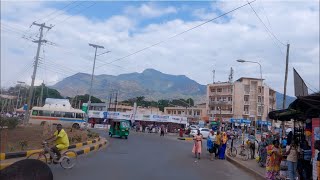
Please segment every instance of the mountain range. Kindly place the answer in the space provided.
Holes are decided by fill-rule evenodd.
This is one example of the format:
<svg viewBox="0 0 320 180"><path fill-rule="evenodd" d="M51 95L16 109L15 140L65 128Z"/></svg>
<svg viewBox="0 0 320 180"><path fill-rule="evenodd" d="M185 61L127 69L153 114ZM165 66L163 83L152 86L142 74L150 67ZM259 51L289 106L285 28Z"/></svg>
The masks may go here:
<svg viewBox="0 0 320 180"><path fill-rule="evenodd" d="M121 74L117 76L109 75L98 75L94 76L94 79L92 91L94 96L104 99L108 99L110 93L118 91L118 98L121 100L142 96L149 100L187 98L191 97L197 102L205 102L206 98L206 85L202 85L184 75L175 75L165 74L159 71L152 69L147 69L140 73L135 73ZM56 88L62 95L71 97L80 94L87 94L90 90L91 75L84 73L78 73L64 79L51 87ZM283 95L281 93L277 93L276 97L277 103L277 108L282 108L282 99ZM286 103L288 106L295 98L287 96Z"/></svg>

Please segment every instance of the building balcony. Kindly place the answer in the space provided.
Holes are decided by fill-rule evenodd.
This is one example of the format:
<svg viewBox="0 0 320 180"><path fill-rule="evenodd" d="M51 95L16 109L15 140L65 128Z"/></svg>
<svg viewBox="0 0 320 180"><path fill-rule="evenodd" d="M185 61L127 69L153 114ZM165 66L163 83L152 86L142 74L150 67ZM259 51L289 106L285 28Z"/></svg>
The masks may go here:
<svg viewBox="0 0 320 180"><path fill-rule="evenodd" d="M243 111L243 115L249 115L250 114L249 111Z"/></svg>
<svg viewBox="0 0 320 180"><path fill-rule="evenodd" d="M233 114L233 111L221 110L221 113L220 110L213 110L209 112L211 113L209 114L214 114L219 115L220 113L223 114Z"/></svg>
<svg viewBox="0 0 320 180"><path fill-rule="evenodd" d="M209 96L213 96L224 95L228 95L232 96L233 93L231 92L209 92Z"/></svg>
<svg viewBox="0 0 320 180"><path fill-rule="evenodd" d="M244 101L244 105L250 105L250 102L248 101Z"/></svg>
<svg viewBox="0 0 320 180"><path fill-rule="evenodd" d="M232 101L209 101L209 106L213 106L226 105L232 105Z"/></svg>

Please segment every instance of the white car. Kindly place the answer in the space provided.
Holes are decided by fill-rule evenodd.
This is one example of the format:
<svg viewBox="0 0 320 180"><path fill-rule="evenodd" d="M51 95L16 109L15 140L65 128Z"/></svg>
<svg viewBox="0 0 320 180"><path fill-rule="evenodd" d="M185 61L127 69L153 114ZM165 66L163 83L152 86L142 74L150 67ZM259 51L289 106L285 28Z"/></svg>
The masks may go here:
<svg viewBox="0 0 320 180"><path fill-rule="evenodd" d="M201 135L202 133L203 138L208 138L210 131L210 129L206 128L199 128ZM195 136L197 133L197 129L193 130L192 129L190 134L191 136Z"/></svg>
<svg viewBox="0 0 320 180"><path fill-rule="evenodd" d="M188 127L192 130L196 130L199 129L199 126L195 125L191 125Z"/></svg>

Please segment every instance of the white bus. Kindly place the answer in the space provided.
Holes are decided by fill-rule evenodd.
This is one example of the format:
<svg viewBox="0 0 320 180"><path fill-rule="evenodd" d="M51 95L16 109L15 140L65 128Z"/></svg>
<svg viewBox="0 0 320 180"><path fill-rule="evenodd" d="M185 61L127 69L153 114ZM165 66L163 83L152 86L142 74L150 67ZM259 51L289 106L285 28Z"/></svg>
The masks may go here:
<svg viewBox="0 0 320 180"><path fill-rule="evenodd" d="M84 127L87 125L86 116L85 112L79 109L56 107L33 107L31 111L30 119L29 122L33 124L40 124L44 121L47 122L52 125L61 124L65 127L70 127L77 128Z"/></svg>

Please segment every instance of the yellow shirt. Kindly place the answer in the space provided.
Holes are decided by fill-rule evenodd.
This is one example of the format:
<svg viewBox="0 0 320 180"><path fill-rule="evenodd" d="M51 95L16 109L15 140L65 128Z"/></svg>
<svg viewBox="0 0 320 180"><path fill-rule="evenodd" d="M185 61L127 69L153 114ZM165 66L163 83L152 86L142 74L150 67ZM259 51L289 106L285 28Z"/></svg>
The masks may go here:
<svg viewBox="0 0 320 180"><path fill-rule="evenodd" d="M221 135L219 134L220 135L216 135L216 142L214 142L218 145L222 144L221 143Z"/></svg>
<svg viewBox="0 0 320 180"><path fill-rule="evenodd" d="M62 129L59 133L59 135L57 130L54 134L55 135L57 139L56 140L56 144L59 145L63 145L64 147L61 146L61 148L67 148L69 145L69 141L67 133L63 130L65 129ZM59 146L58 148L60 149Z"/></svg>

